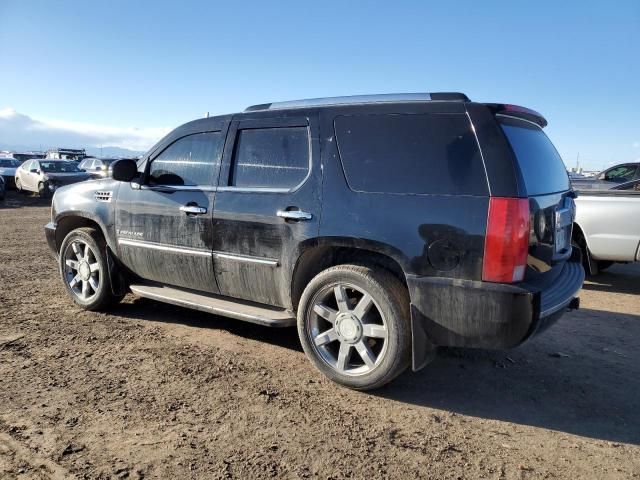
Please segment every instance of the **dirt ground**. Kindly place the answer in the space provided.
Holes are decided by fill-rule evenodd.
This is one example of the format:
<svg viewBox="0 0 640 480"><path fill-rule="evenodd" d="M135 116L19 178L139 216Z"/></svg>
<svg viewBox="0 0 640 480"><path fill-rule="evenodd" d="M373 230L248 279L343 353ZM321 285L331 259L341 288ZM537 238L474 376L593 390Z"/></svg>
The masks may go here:
<svg viewBox="0 0 640 480"><path fill-rule="evenodd" d="M42 234L50 209L45 201L12 193L0 207L0 478L305 478L560 479L640 478L640 265L615 266L583 287L581 311L568 314L543 335L510 352L443 350L433 364L416 374L408 372L377 393L360 393L341 388L322 377L303 356L295 330L275 330L131 297L109 314L83 312L67 298Z"/></svg>

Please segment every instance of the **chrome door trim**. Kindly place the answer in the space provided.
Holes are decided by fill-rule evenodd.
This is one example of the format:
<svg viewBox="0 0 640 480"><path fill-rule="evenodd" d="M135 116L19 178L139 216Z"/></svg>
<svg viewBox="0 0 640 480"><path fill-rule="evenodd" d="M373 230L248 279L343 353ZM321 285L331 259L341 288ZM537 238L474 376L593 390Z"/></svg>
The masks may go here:
<svg viewBox="0 0 640 480"><path fill-rule="evenodd" d="M211 252L207 250L189 248L181 247L177 247L160 243L137 240L122 238L118 238L118 244L121 245L138 247L151 249L175 253L188 254L202 256L211 256Z"/></svg>
<svg viewBox="0 0 640 480"><path fill-rule="evenodd" d="M239 262L254 263L273 267L277 267L279 264L278 260L274 259L242 255L231 254L223 252L219 252L215 251L217 252L213 252L213 257L218 258L239 261Z"/></svg>

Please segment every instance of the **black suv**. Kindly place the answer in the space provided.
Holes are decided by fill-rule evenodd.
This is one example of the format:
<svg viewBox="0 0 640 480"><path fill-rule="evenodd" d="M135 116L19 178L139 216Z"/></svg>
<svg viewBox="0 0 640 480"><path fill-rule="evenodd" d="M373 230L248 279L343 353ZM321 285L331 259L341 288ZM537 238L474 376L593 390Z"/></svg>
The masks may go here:
<svg viewBox="0 0 640 480"><path fill-rule="evenodd" d="M562 160L542 130L547 121L535 111L511 105L475 103L459 92L330 98L255 105L238 114L196 120L177 128L151 149L139 162L124 159L113 164L113 178L63 187L53 196L52 221L45 227L48 243L59 259L61 277L72 300L89 310L104 309L130 292L140 296L273 327L297 326L302 347L313 364L332 380L355 389L379 388L412 364L415 371L431 360L437 346L512 348L542 330L569 308L578 307L577 293L585 276L578 257L572 250L573 193Z"/></svg>

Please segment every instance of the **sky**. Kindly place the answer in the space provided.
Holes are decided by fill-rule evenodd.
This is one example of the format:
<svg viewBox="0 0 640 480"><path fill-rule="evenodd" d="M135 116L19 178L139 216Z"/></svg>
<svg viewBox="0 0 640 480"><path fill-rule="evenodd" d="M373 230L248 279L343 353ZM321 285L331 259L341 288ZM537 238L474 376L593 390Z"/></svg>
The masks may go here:
<svg viewBox="0 0 640 480"><path fill-rule="evenodd" d="M15 143L32 147L63 141L146 150L167 131L208 112L212 115L240 111L252 104L303 98L377 93L461 91L475 101L515 103L540 111L550 123L546 130L570 168L579 162L591 170L640 158L640 0L576 1L317 1L245 2L185 1L74 1L0 0L0 145Z"/></svg>

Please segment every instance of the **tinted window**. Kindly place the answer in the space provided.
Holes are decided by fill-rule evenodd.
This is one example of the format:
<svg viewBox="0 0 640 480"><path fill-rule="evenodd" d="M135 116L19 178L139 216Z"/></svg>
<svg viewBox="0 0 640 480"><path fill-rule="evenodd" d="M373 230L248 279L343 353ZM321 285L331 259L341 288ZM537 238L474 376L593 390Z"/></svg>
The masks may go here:
<svg viewBox="0 0 640 480"><path fill-rule="evenodd" d="M503 117L499 120L503 130L516 156L521 171L528 195L537 195L568 190L570 186L568 175L564 164L556 149L541 128L536 125L520 120Z"/></svg>
<svg viewBox="0 0 640 480"><path fill-rule="evenodd" d="M608 181L619 182L624 182L632 180L635 176L637 168L635 165L621 165L623 166L614 167L607 171L604 175L604 180Z"/></svg>
<svg viewBox="0 0 640 480"><path fill-rule="evenodd" d="M341 116L336 118L334 123L338 147L349 187L355 191L424 194L451 194L484 195L488 193L486 176L478 146L467 116L463 114L436 114L402 115L381 115Z"/></svg>
<svg viewBox="0 0 640 480"><path fill-rule="evenodd" d="M223 140L220 132L210 132L186 136L178 140L165 149L160 155L153 160L150 167L148 183L152 185L158 185L211 186L215 184L219 168Z"/></svg>
<svg viewBox="0 0 640 480"><path fill-rule="evenodd" d="M237 136L230 185L241 187L256 187L291 188L300 184L305 178L309 169L309 136L307 127L284 127L282 128L272 128L239 130Z"/></svg>

